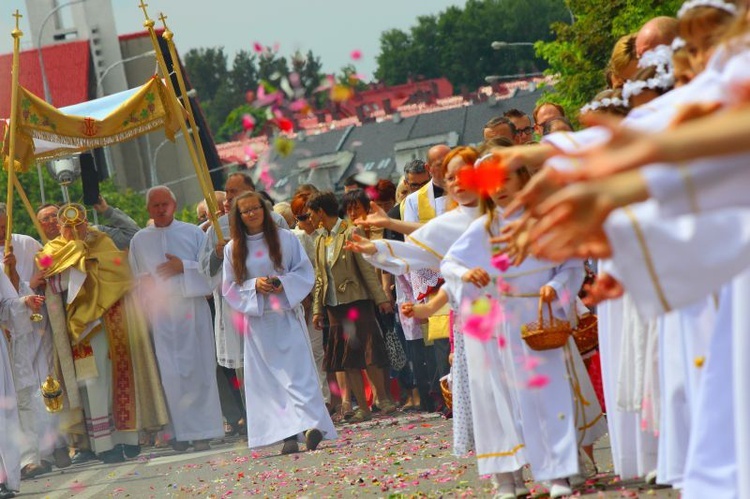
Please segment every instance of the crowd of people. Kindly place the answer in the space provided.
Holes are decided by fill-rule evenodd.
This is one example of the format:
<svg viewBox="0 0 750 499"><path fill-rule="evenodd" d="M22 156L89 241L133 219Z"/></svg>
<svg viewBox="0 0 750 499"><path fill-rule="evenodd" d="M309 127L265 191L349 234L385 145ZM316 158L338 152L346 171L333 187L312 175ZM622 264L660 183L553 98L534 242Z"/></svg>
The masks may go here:
<svg viewBox="0 0 750 499"><path fill-rule="evenodd" d="M685 498L750 498L750 433L748 309L742 305L750 292L746 182L750 53L747 6L739 0L688 0L674 17L657 17L615 44L601 92L580 111L584 129L576 131L561 106L550 102L538 104L531 117L514 108L485 124L480 145L432 146L425 160L410 160L397 184L363 174L347 179L343 197L302 184L288 202L274 203L245 172L231 173L217 199L221 209L215 226L209 220L206 201L198 205L199 226L174 220L177 201L169 187L155 186L145 195L151 221L145 229L102 199L94 207L105 223L90 225L83 205L42 205L36 214L47 243L16 233L2 250L5 271L0 280L0 498L12 497L23 479L94 459L113 464L139 455L142 445L169 445L177 452L209 450L211 440L241 433L251 449L280 444L281 455L316 449L323 440L337 439L336 424L359 423L398 411L440 412L453 420L454 454L474 453L479 474L491 476L499 499L527 496L527 479L548 483L551 498L568 497L597 470L592 445L608 433L615 474L681 489ZM577 343L586 317L598 316L598 343ZM0 204L0 235L5 242L7 211Z"/></svg>

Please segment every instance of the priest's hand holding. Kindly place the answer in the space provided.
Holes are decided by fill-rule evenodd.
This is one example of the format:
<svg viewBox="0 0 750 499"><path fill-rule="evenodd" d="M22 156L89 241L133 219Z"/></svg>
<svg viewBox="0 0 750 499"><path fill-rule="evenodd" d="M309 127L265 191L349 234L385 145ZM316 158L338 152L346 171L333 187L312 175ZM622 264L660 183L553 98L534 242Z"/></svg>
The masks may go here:
<svg viewBox="0 0 750 499"><path fill-rule="evenodd" d="M15 270L17 261L15 256L13 252L9 252L4 255L3 260L3 265L12 269Z"/></svg>
<svg viewBox="0 0 750 499"><path fill-rule="evenodd" d="M314 314L313 317L313 327L317 330L322 330L324 327L324 320L323 315L319 314Z"/></svg>
<svg viewBox="0 0 750 499"><path fill-rule="evenodd" d="M471 269L463 274L462 279L465 282L474 284L476 287L481 288L487 286L490 282L490 277L486 270L480 267L475 268Z"/></svg>
<svg viewBox="0 0 750 499"><path fill-rule="evenodd" d="M345 243L345 249L351 251L364 254L373 255L377 253L377 249L375 245L368 239L356 233L351 233L351 239Z"/></svg>
<svg viewBox="0 0 750 499"><path fill-rule="evenodd" d="M183 263L181 259L171 254L165 254L166 259L167 257L167 262L161 264L157 266L156 273L161 277L166 279L167 278L184 273L184 267Z"/></svg>
<svg viewBox="0 0 750 499"><path fill-rule="evenodd" d="M36 271L30 280L29 285L31 289L37 289L46 285L45 277L44 276L45 272L42 270Z"/></svg>
<svg viewBox="0 0 750 499"><path fill-rule="evenodd" d="M557 294L555 290L552 286L546 285L540 288L540 294L541 300L546 303L550 303L557 298Z"/></svg>

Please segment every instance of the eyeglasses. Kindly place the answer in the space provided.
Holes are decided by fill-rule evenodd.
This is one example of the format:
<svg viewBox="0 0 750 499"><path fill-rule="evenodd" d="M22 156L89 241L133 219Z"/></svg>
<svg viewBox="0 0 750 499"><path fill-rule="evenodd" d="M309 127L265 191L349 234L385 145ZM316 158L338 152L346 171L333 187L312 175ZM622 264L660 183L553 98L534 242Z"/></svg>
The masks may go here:
<svg viewBox="0 0 750 499"><path fill-rule="evenodd" d="M239 211L240 215L248 215L256 212L263 209L261 205L254 207Z"/></svg>
<svg viewBox="0 0 750 499"><path fill-rule="evenodd" d="M520 129L517 129L516 133L519 134L532 134L534 130L532 126L528 126L528 127Z"/></svg>
<svg viewBox="0 0 750 499"><path fill-rule="evenodd" d="M49 223L53 222L57 223L58 219L56 215L50 215L43 218L40 218L39 221L41 223Z"/></svg>
<svg viewBox="0 0 750 499"><path fill-rule="evenodd" d="M422 187L428 183L429 179L422 182L411 182L407 184L411 190L416 190Z"/></svg>
<svg viewBox="0 0 750 499"><path fill-rule="evenodd" d="M299 222L303 222L307 221L310 217L311 215L308 213L304 213L306 214L301 214L295 217Z"/></svg>

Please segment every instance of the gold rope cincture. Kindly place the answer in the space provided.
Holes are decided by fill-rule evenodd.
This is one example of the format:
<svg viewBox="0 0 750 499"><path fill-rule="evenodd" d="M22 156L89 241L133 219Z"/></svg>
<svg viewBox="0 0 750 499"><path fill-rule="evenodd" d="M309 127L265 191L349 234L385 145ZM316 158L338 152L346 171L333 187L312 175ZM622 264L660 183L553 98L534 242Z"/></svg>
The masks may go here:
<svg viewBox="0 0 750 499"><path fill-rule="evenodd" d="M579 379L572 360L572 355L568 342L563 346L566 369L571 389L575 399L574 423L576 430L582 430L581 435L578 441L579 448L583 441L585 434L585 430L591 426L587 421L585 411L585 406L592 405L583 395ZM501 293L502 297L519 298L539 298L541 293ZM579 427L579 410L582 423ZM591 423L592 426L599 418L598 418Z"/></svg>
<svg viewBox="0 0 750 499"><path fill-rule="evenodd" d="M154 29L155 22L149 18L146 8L148 5L142 0L140 0L139 8L143 11L145 19L143 25L149 32L156 57L161 73L165 76L164 81L168 91L171 106L176 110L182 108L179 101L167 66ZM184 119L179 120L181 131L185 139L185 143L194 166L196 172L196 176L204 196L208 200L213 199L214 191L212 185L207 185L205 176L201 170L203 163L199 160L192 134L188 130ZM208 210L208 215L220 243L224 241L223 235L217 219L215 215L215 204L213 208ZM188 117L192 117L189 109L184 109Z"/></svg>
<svg viewBox="0 0 750 499"><path fill-rule="evenodd" d="M204 149L199 134L199 130L195 121L182 72L173 39L174 34L168 27L166 23L167 16L160 12L159 18L162 22L164 29L162 37L166 42L168 47L172 64L172 71L169 75L175 75L184 107L186 111L191 130L191 134L197 150L197 156L200 163L200 167L196 166L196 174L202 175L203 183L208 190L205 197L210 219L215 228L216 234L219 242L223 242L224 238L223 234L216 218L216 213L218 210L218 206L209 172ZM171 78L167 78L171 82Z"/></svg>

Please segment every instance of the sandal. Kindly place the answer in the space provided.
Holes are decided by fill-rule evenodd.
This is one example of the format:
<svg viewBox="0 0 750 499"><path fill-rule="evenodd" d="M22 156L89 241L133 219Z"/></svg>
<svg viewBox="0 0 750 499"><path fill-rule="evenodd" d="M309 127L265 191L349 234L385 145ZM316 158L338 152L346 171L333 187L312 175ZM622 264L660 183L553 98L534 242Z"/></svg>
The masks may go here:
<svg viewBox="0 0 750 499"><path fill-rule="evenodd" d="M368 411L366 413L362 408L358 408L353 414L351 418L347 421L350 423L360 423L366 421L372 420L372 413Z"/></svg>
<svg viewBox="0 0 750 499"><path fill-rule="evenodd" d="M355 414L356 413L352 410L351 403L342 403L341 408L340 406L341 415L344 420L348 420L352 418Z"/></svg>
<svg viewBox="0 0 750 499"><path fill-rule="evenodd" d="M394 413L397 409L397 408L396 404L389 400L386 400L382 402L377 403L380 408L383 414L390 414Z"/></svg>

